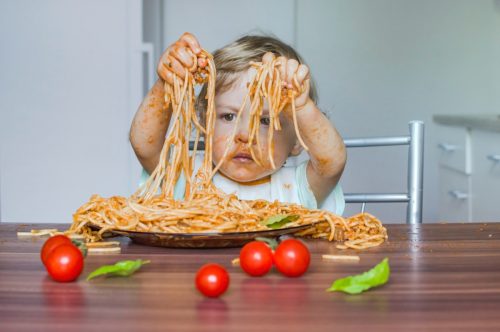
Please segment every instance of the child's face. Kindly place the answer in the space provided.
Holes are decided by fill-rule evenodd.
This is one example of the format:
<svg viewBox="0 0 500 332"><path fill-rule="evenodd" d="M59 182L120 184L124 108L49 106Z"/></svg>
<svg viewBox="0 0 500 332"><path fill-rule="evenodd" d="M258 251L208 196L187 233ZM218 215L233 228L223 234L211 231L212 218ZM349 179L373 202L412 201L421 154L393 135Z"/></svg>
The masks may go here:
<svg viewBox="0 0 500 332"><path fill-rule="evenodd" d="M233 145L220 169L221 173L232 180L243 183L265 178L274 172L270 163L268 153L268 141L267 137L269 126L268 108L267 101L264 105L263 114L261 118L259 137L262 154L261 167L253 159L248 148L249 134L248 130L250 117L250 104L248 100L237 126ZM247 93L247 82L251 81L256 72L253 68L240 74L237 80L230 89L215 96L216 115L215 128L213 140L213 163L217 165L222 158L226 147L230 144L229 140L236 125L237 114ZM274 162L277 170L282 167L289 155L297 155L300 151L300 147L297 141L293 121L282 112L280 118L282 130L274 131ZM255 156L259 156L255 138L253 144Z"/></svg>

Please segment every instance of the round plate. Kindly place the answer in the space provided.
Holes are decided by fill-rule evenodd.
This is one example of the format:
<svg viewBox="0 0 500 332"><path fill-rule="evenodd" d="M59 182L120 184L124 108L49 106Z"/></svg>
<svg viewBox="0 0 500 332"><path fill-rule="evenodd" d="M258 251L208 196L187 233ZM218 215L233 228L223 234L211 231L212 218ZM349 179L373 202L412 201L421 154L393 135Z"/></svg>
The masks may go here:
<svg viewBox="0 0 500 332"><path fill-rule="evenodd" d="M171 233L149 232L142 232L122 230L108 230L106 235L117 236L127 236L135 243L152 246L158 246L172 248L217 248L240 247L258 237L276 237L289 234L292 234L310 227L310 225L302 225L298 226L280 229L248 232L218 233ZM91 228L99 231L99 227L92 225Z"/></svg>

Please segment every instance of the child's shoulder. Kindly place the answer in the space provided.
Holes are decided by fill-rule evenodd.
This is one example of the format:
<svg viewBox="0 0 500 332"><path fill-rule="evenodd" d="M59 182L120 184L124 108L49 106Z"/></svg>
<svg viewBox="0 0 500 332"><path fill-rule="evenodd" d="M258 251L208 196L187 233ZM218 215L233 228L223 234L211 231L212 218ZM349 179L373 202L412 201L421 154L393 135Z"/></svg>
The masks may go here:
<svg viewBox="0 0 500 332"><path fill-rule="evenodd" d="M300 168L304 168L307 164L308 160L303 161L291 160L290 159L279 169L274 172L271 176L274 177L284 177L292 175L296 173Z"/></svg>

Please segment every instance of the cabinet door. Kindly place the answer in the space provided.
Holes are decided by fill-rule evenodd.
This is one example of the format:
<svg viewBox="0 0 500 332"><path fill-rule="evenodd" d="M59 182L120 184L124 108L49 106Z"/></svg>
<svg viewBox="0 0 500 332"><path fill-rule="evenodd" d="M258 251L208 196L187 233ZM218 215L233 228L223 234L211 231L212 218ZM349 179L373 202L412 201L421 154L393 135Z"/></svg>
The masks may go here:
<svg viewBox="0 0 500 332"><path fill-rule="evenodd" d="M437 147L439 151L439 165L447 167L467 174L471 174L471 160L470 137L470 131L463 127L439 126L438 139Z"/></svg>
<svg viewBox="0 0 500 332"><path fill-rule="evenodd" d="M500 221L500 133L481 131L473 131L472 136L472 143L474 160L473 165L472 190L472 210L473 220L478 221Z"/></svg>
<svg viewBox="0 0 500 332"><path fill-rule="evenodd" d="M471 221L471 210L470 187L470 183L471 179L469 175L441 166L439 170L440 185L439 208L439 220L445 222L460 222Z"/></svg>
<svg viewBox="0 0 500 332"><path fill-rule="evenodd" d="M96 193L104 196L129 194L138 182L139 170L131 172L136 165L128 140L131 117L138 104L137 91L142 94L141 80L135 74L140 67L141 55L137 50L142 35L137 22L141 22L140 0L80 1L21 1L0 1L1 76L0 81L0 196L1 222L71 222L74 211Z"/></svg>

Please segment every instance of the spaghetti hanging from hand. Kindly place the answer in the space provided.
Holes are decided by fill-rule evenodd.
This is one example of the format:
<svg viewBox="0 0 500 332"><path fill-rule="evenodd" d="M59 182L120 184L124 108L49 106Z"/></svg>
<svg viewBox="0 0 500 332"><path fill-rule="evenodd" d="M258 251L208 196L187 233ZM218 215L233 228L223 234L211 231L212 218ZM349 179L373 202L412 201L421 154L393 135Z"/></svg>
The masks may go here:
<svg viewBox="0 0 500 332"><path fill-rule="evenodd" d="M233 144L235 131L228 140L228 145L220 162L214 167L212 157L212 142L215 119L215 83L216 73L212 55L203 50L199 56L209 64L193 72L187 71L183 79L174 75L173 84L165 83L165 104L172 109L171 121L157 166L147 181L129 198L117 196L106 198L95 195L75 212L72 225L68 232L82 234L90 241L99 241L103 233L109 230L132 230L142 232L186 233L245 232L271 229L263 221L274 215L294 215L299 217L281 227L292 227L302 225L312 225L297 235L343 241L337 247L341 249L349 248L362 249L379 245L387 239L387 232L378 219L366 213L347 218L343 218L327 211L307 209L300 205L262 200L241 200L234 194L226 194L214 186L211 178L220 168ZM237 116L238 121L247 102L250 103L250 122L248 147L254 160L260 164L266 157L274 170L276 168L273 159L273 132L281 129L279 114L288 108L292 116L297 137L307 151L297 125L294 99L302 89L295 78L294 89L283 89L278 68L279 63L275 60L267 63L250 63L256 72ZM199 121L195 109L195 83L207 84L207 107L204 125ZM264 101L269 105L268 156L263 156L258 134ZM185 200L174 200L174 187L183 174L186 182ZM198 145L202 137L205 144L203 163L196 172L194 164ZM194 132L194 150L189 152L189 143ZM95 232L91 226L96 226L101 229ZM252 149L257 145L257 153Z"/></svg>

